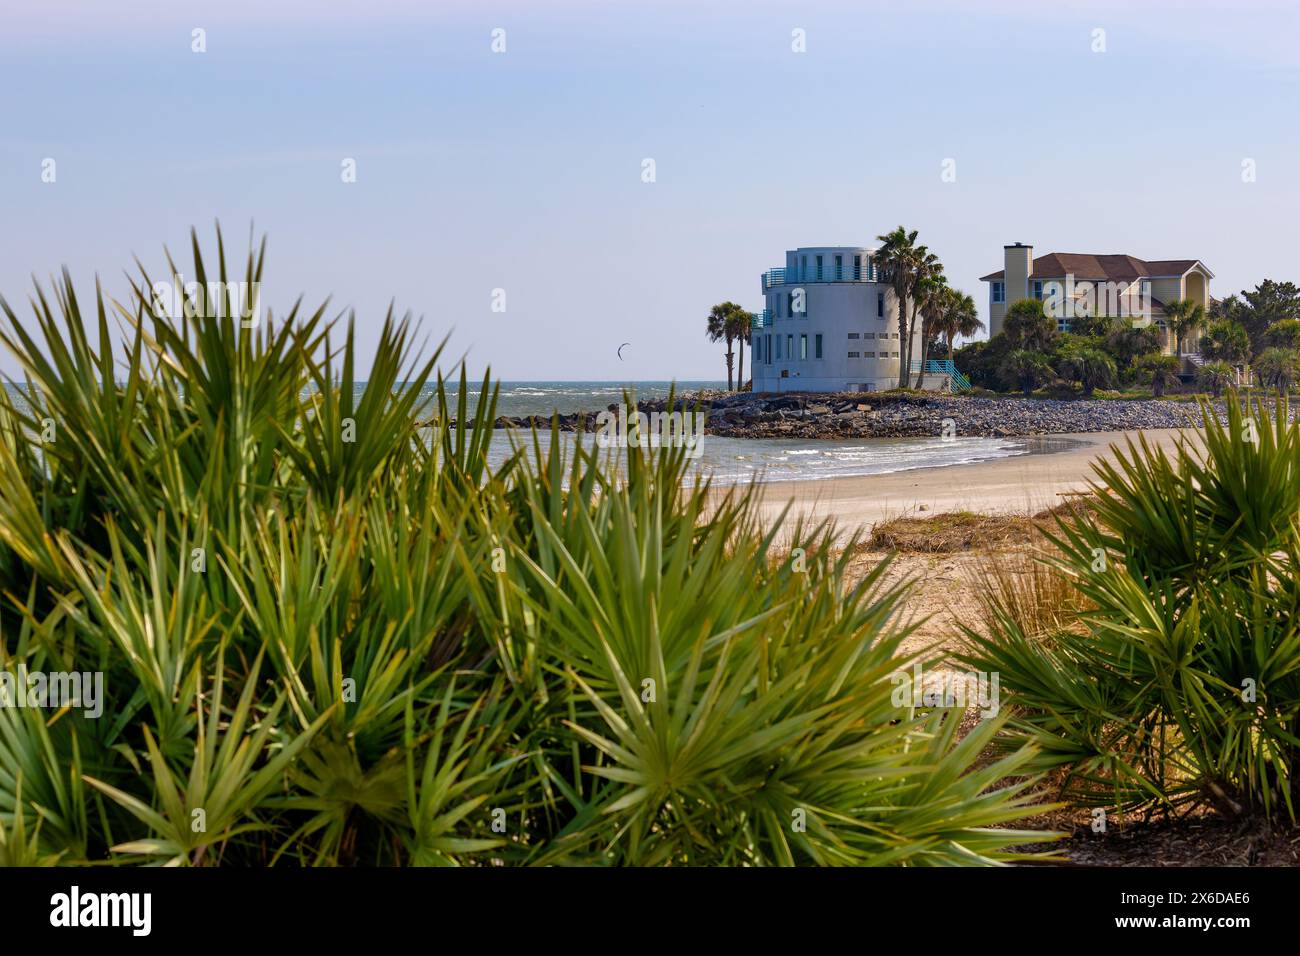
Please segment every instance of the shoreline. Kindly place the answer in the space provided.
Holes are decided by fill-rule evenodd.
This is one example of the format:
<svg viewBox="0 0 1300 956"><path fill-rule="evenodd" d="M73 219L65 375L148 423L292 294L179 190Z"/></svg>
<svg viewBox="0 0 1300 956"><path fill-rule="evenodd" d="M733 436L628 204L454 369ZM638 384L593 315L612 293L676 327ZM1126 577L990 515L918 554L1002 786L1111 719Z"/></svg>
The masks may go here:
<svg viewBox="0 0 1300 956"><path fill-rule="evenodd" d="M1094 460L1114 458L1113 445L1124 447L1126 437L1136 442L1141 434L1152 446L1171 450L1180 435L1197 440L1199 429L1170 428L1064 434L1055 437L1076 441L1076 446L1053 451L961 464L917 468L885 474L758 482L763 525L770 528L783 510L788 507L787 526L801 516L813 521L834 518L840 538L855 532L867 533L880 521L911 514L968 511L985 514L1033 514L1057 505L1073 493L1086 492Z"/></svg>

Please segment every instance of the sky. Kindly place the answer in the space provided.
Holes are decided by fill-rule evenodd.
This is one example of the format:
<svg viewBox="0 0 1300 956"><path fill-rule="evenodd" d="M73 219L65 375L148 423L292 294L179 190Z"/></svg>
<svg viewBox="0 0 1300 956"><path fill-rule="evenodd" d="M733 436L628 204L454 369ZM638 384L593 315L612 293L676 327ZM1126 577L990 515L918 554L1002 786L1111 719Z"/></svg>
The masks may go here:
<svg viewBox="0 0 1300 956"><path fill-rule="evenodd" d="M32 282L67 266L86 296L97 276L120 298L136 256L157 273L167 245L184 268L190 226L213 248L215 220L240 256L251 228L269 238L263 302L279 313L299 295L354 310L363 355L373 349L389 302L416 315L432 341L449 335L448 356L505 379L720 379L723 350L702 334L710 306L727 299L761 309L760 274L797 246L862 245L902 223L942 258L950 282L988 306L982 275L1000 268L1002 246L1019 240L1045 252L1126 253L1149 259L1199 258L1215 273L1210 292L1219 297L1269 278L1300 280L1291 231L1300 220L1299 5L1287 2L1034 2L978 0L887 2L464 0L168 0L164 2L44 0L0 5L0 291L24 316ZM193 52L195 29L203 30L206 52ZM343 182L346 160L355 162L355 182Z"/></svg>

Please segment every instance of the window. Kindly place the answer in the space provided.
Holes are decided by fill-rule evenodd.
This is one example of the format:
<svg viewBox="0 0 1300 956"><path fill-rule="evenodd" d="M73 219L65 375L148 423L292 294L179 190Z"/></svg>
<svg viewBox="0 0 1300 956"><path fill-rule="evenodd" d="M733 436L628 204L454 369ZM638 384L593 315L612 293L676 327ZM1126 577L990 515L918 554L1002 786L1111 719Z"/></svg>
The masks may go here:
<svg viewBox="0 0 1300 956"><path fill-rule="evenodd" d="M823 277L823 256L818 254L815 258L816 264L816 280L821 281Z"/></svg>
<svg viewBox="0 0 1300 956"><path fill-rule="evenodd" d="M775 357L778 361L782 358L781 337L779 334L775 336L775 344L776 346Z"/></svg>
<svg viewBox="0 0 1300 956"><path fill-rule="evenodd" d="M874 339L876 334L872 332L863 332L863 339Z"/></svg>
<svg viewBox="0 0 1300 956"><path fill-rule="evenodd" d="M772 334L765 334L765 344L766 364L771 365L772 363Z"/></svg>
<svg viewBox="0 0 1300 956"><path fill-rule="evenodd" d="M781 308L782 298L779 294L775 298L775 317L779 320L781 317Z"/></svg>
<svg viewBox="0 0 1300 956"><path fill-rule="evenodd" d="M1003 282L995 281L991 283L992 303L1001 303L1005 302L1005 286Z"/></svg>
<svg viewBox="0 0 1300 956"><path fill-rule="evenodd" d="M863 352L862 355L865 358L875 358L876 354L873 350L869 352Z"/></svg>
<svg viewBox="0 0 1300 956"><path fill-rule="evenodd" d="M895 352L890 353L890 357L894 358L896 359L900 357L900 353L895 351Z"/></svg>
<svg viewBox="0 0 1300 956"><path fill-rule="evenodd" d="M1033 298L1041 302L1043 298L1043 283L1040 279L1033 282Z"/></svg>
<svg viewBox="0 0 1300 956"><path fill-rule="evenodd" d="M787 334L786 339L786 343L787 359L794 359L794 351L793 334Z"/></svg>
<svg viewBox="0 0 1300 956"><path fill-rule="evenodd" d="M843 275L843 259L842 255L835 255L836 281L842 281Z"/></svg>
<svg viewBox="0 0 1300 956"><path fill-rule="evenodd" d="M800 334L800 351L799 358L805 361L808 357L808 338L807 334Z"/></svg>
<svg viewBox="0 0 1300 956"><path fill-rule="evenodd" d="M786 292L786 318L793 318L793 292Z"/></svg>
<svg viewBox="0 0 1300 956"><path fill-rule="evenodd" d="M862 279L862 271L861 267L862 263L862 255L855 255L854 258L853 279L856 281Z"/></svg>
<svg viewBox="0 0 1300 956"><path fill-rule="evenodd" d="M800 279L807 279L807 256L801 256Z"/></svg>
<svg viewBox="0 0 1300 956"><path fill-rule="evenodd" d="M860 353L857 351L849 351L847 354L848 358L856 358L860 357Z"/></svg>
<svg viewBox="0 0 1300 956"><path fill-rule="evenodd" d="M815 359L823 359L823 337L820 333L815 336Z"/></svg>
<svg viewBox="0 0 1300 956"><path fill-rule="evenodd" d="M848 339L855 340L859 338L859 333L853 332L849 332L847 335Z"/></svg>
<svg viewBox="0 0 1300 956"><path fill-rule="evenodd" d="M877 317L883 319L884 317L884 304L885 296L883 292L878 292L877 297Z"/></svg>

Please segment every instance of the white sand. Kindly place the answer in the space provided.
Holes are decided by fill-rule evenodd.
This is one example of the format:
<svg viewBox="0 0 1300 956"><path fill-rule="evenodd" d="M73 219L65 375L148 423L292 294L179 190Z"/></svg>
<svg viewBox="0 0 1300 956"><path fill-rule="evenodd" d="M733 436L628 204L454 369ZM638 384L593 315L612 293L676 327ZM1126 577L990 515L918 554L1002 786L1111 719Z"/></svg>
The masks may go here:
<svg viewBox="0 0 1300 956"><path fill-rule="evenodd" d="M799 513L815 520L833 516L843 533L866 532L879 520L922 512L934 513L961 510L992 514L1032 514L1064 502L1068 493L1087 491L1093 461L1110 455L1115 442L1123 446L1125 436L1145 435L1148 443L1170 449L1180 433L1196 440L1195 430L1153 429L1137 432L1105 432L1058 436L1084 442L1080 447L1058 452L1026 455L963 465L918 469L889 474L808 481L771 482L764 485L762 506L765 522L769 524L788 503L791 519Z"/></svg>

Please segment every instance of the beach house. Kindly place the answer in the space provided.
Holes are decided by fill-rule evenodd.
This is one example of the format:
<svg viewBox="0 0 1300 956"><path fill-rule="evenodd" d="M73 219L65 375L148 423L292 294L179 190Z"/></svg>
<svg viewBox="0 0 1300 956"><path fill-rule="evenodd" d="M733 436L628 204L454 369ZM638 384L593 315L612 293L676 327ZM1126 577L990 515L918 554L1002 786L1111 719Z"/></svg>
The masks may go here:
<svg viewBox="0 0 1300 956"><path fill-rule="evenodd" d="M758 392L799 391L873 391L897 387L902 351L897 321L895 291L878 275L871 247L801 247L786 252L784 266L772 268L760 276L765 308L755 316L752 332L753 391ZM943 388L943 375L925 381L927 387ZM913 343L913 354L920 356L920 322Z"/></svg>
<svg viewBox="0 0 1300 956"><path fill-rule="evenodd" d="M1190 300L1208 311L1211 299L1208 285L1214 274L1197 258L1145 260L1126 254L1100 254L1052 253L1034 258L1032 246L1018 242L1004 247L1004 268L980 278L989 285L989 335L999 333L1009 305L1026 298L1043 301L1046 313L1057 319L1059 331L1069 331L1073 320L1088 314L1129 318L1137 328L1153 324L1161 330L1166 354L1173 354L1176 344L1166 322L1165 305L1179 300ZM1193 332L1184 338L1183 355L1187 365L1200 365L1199 332Z"/></svg>

